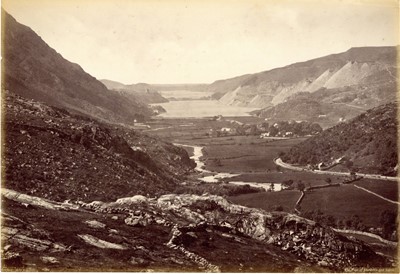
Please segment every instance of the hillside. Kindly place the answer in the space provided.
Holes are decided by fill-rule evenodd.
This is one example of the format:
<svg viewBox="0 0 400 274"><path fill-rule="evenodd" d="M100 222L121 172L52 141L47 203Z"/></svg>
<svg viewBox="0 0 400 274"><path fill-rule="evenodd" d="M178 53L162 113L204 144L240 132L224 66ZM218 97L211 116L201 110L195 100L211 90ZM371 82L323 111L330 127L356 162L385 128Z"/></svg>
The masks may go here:
<svg viewBox="0 0 400 274"><path fill-rule="evenodd" d="M283 160L290 163L304 165L310 164L315 165L322 162L328 164L333 162L333 160L343 157L343 165L350 170L359 171L365 173L389 175L396 175L398 159L397 136L397 107L396 103L390 103L372 109L362 114L347 122L341 123L324 131L318 135L310 138L298 145L294 147L282 157Z"/></svg>
<svg viewBox="0 0 400 274"><path fill-rule="evenodd" d="M148 84L142 83L127 85L114 81L104 79L100 81L109 89L120 92L122 94L126 94L134 97L137 101L145 104L162 103L168 102L168 100L161 95L155 88Z"/></svg>
<svg viewBox="0 0 400 274"><path fill-rule="evenodd" d="M265 108L258 113L261 117L270 118L284 114L289 119L296 119L299 113L302 114L302 119L312 119L314 114L327 115L330 123L337 123L339 117L351 118L358 114L357 108L365 110L371 107L392 101L395 97L396 91L396 47L365 47L361 48L353 48L343 53L335 54L259 73L245 75L229 79L216 81L207 88L214 93L214 98L229 105ZM303 95L300 102L295 95L306 91L309 95L305 103ZM329 104L335 104L332 108L331 118L323 111ZM291 107L297 105L296 109Z"/></svg>
<svg viewBox="0 0 400 274"><path fill-rule="evenodd" d="M193 168L194 162L190 160L185 150L139 133L124 127L110 126L82 116L72 114L65 110L47 106L36 101L23 98L9 91L4 91L6 117L4 127L6 133L4 155L5 175L6 187L24 193L60 201L68 199L89 201L97 199L106 200L112 200L125 195L167 193L173 190L187 172Z"/></svg>
<svg viewBox="0 0 400 274"><path fill-rule="evenodd" d="M144 104L136 101L134 97L127 94L109 90L99 81L84 71L79 65L69 62L53 49L48 46L37 34L28 27L19 23L11 16L2 10L3 26L2 32L3 44L2 50L4 75L2 84L4 88L12 91L24 97L37 100L51 105L68 109L73 112L93 117L107 122L132 124L134 120L141 120L152 115L153 111Z"/></svg>

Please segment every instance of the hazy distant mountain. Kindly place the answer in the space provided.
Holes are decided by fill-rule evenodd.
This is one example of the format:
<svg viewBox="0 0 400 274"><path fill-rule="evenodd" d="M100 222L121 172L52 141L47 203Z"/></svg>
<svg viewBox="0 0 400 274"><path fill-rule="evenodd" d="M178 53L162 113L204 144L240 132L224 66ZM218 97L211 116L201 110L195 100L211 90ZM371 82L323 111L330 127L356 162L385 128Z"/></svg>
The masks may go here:
<svg viewBox="0 0 400 274"><path fill-rule="evenodd" d="M152 115L152 111L144 104L137 102L134 96L109 90L99 81L87 73L77 64L69 62L53 49L46 44L37 34L28 27L19 23L10 15L3 11L2 12L4 26L2 31L3 41L3 62L4 70L3 87L24 97L38 100L48 104L68 109L75 112L87 115L110 122L125 123L130 123L137 119Z"/></svg>
<svg viewBox="0 0 400 274"><path fill-rule="evenodd" d="M291 119L297 119L299 113L303 113L305 119L311 118L315 115L326 115L326 104L342 104L333 110L336 116L341 116L340 109L344 109L345 113L349 112L351 117L357 114L357 108L364 110L380 104L392 101L395 97L396 85L396 47L363 47L361 48L353 48L343 53L331 55L259 73L245 75L225 80L219 80L209 86L208 90L214 92L213 97L229 105L246 106L268 108L260 112L261 116L271 118L275 115L284 115ZM293 96L301 92L308 92L310 96L303 95L299 97ZM289 102L287 105L279 106L279 104ZM322 103L317 100L323 99ZM302 101L297 101L300 97ZM309 108L311 104L313 109Z"/></svg>
<svg viewBox="0 0 400 274"><path fill-rule="evenodd" d="M137 101L147 104L168 102L168 100L161 95L154 87L146 83L142 83L127 85L114 81L103 79L99 81L101 81L108 89L123 92L125 92L130 95L134 96Z"/></svg>
<svg viewBox="0 0 400 274"><path fill-rule="evenodd" d="M389 103L372 109L356 117L351 121L339 124L322 132L318 135L310 138L291 149L287 154L282 157L284 161L303 165L310 164L316 164L322 162L329 163L338 158L345 157L348 166L355 170L370 173L396 175L395 169L397 165L397 155L398 151L397 146L397 107L396 103Z"/></svg>
<svg viewBox="0 0 400 274"><path fill-rule="evenodd" d="M206 84L151 84L151 86L159 91L173 91L178 90L197 91L206 91L208 85Z"/></svg>

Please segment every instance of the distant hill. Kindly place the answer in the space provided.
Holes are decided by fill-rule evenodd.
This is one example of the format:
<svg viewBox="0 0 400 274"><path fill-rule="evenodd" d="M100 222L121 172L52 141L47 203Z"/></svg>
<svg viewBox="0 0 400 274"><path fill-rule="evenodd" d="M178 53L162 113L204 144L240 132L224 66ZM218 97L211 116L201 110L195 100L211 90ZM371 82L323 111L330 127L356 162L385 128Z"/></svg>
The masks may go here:
<svg viewBox="0 0 400 274"><path fill-rule="evenodd" d="M208 85L206 84L151 84L151 86L159 91L169 91L180 90L199 91L206 91Z"/></svg>
<svg viewBox="0 0 400 274"><path fill-rule="evenodd" d="M127 85L114 81L104 79L100 81L109 89L117 91L133 96L137 101L147 104L160 103L164 103L169 101L161 95L154 87L146 83L142 83Z"/></svg>
<svg viewBox="0 0 400 274"><path fill-rule="evenodd" d="M282 157L283 160L291 163L304 165L308 164L329 163L338 158L345 157L344 165L351 170L360 171L365 173L391 175L396 174L398 160L397 135L397 107L396 103L390 103L372 109L356 117L350 121L339 124L322 132L318 135L310 138L291 149L287 154Z"/></svg>
<svg viewBox="0 0 400 274"><path fill-rule="evenodd" d="M100 79L100 80L108 89L113 90L123 89L126 85L122 83L115 81L104 79Z"/></svg>
<svg viewBox="0 0 400 274"><path fill-rule="evenodd" d="M124 123L129 124L136 120L144 119L152 115L153 111L144 104L137 101L134 96L128 94L109 90L99 81L87 73L77 64L71 63L50 47L30 28L19 23L2 9L3 27L2 31L3 45L3 61L4 75L2 84L5 89L10 90L24 97L34 99L51 105L68 109L75 112L113 123Z"/></svg>
<svg viewBox="0 0 400 274"><path fill-rule="evenodd" d="M309 120L321 115L328 118L326 122L332 124L337 123L340 118L352 118L364 110L394 100L396 95L396 47L363 47L359 48L353 48L343 53L335 54L258 73L245 75L229 79L217 81L208 86L208 90L214 92L213 98L218 99L225 104L240 106L259 107L264 109L255 113L266 118L286 117L286 119L298 119L300 113L301 119ZM299 97L295 96L300 93L304 93ZM313 119L316 123L322 121Z"/></svg>

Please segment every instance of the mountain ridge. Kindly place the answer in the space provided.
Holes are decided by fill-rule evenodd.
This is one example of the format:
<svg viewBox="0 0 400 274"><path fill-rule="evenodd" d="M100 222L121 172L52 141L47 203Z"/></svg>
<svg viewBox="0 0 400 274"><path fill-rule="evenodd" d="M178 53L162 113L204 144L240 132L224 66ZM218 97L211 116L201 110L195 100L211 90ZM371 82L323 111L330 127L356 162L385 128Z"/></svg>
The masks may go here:
<svg viewBox="0 0 400 274"><path fill-rule="evenodd" d="M208 89L214 92L213 97L226 105L257 107L261 109L252 113L270 120L282 119L293 120L306 120L323 124L328 127L336 124L344 119L349 120L367 109L396 100L397 80L396 76L397 66L396 59L398 46L388 46L386 47L354 47L342 53L338 53L253 74L248 74L224 80L219 80L210 85Z"/></svg>
<svg viewBox="0 0 400 274"><path fill-rule="evenodd" d="M3 65L4 75L2 83L5 90L11 90L24 97L41 101L54 106L66 108L72 111L112 123L122 123L131 124L136 119L143 119L152 115L153 111L144 104L136 101L134 97L108 90L105 85L83 70L82 67L65 59L30 28L19 23L2 8L3 25L2 29L3 43Z"/></svg>

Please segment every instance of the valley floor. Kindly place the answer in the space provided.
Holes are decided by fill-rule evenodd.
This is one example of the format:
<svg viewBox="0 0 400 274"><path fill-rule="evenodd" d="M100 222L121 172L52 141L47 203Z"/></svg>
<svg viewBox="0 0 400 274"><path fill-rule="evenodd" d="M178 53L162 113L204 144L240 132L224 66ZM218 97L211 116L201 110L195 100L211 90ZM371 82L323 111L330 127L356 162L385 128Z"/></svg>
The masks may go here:
<svg viewBox="0 0 400 274"><path fill-rule="evenodd" d="M347 178L333 174L321 174L283 168L273 162L279 155L307 138L272 138L262 139L257 136L235 136L209 137L210 129L219 128L230 122L202 119L157 119L142 129L148 136L117 128L113 129L90 122L90 127L85 124L74 125L79 119L70 117L55 110L28 105L33 110L29 117L32 126L28 127L20 120L26 102L21 101L11 118L9 130L20 142L8 141L17 148L7 152L15 169L7 169L12 183L3 188L2 237L5 241L3 252L3 270L46 271L142 271L305 272L344 271L351 268L369 267L391 272L397 267L396 250L391 242L385 243L358 231L379 233L381 211L397 211L397 206L387 200L396 200L397 184L385 181L364 179L345 185L341 185ZM60 177L65 171L35 174L31 181L19 176L32 164L28 156L31 150L20 144L38 140L37 150L52 156L50 149L59 150L70 157L65 167L69 177ZM102 174L115 177L113 187L106 185L110 178L97 182L75 180L80 173L75 172ZM54 176L70 185L69 195L75 198L65 199L65 189L49 188ZM78 152L82 159L90 158L89 170L74 168L81 162L72 162ZM237 117L229 119L242 122L259 121L256 117ZM189 172L193 166L183 148L198 162L194 172ZM43 136L57 142L53 147L45 147ZM306 194L295 187L300 183L313 190ZM56 163L43 160L34 163L51 167ZM328 178L335 187L319 188ZM180 144L180 148L161 141L158 137ZM161 180L157 189L153 189L150 180ZM214 176L215 182L200 181L205 176ZM49 122L48 113L61 116ZM126 173L111 171L114 165ZM148 193L134 193L147 187ZM125 189L127 180L134 186ZM65 168L61 162L54 170ZM75 189L85 184L87 188ZM157 177L158 168L163 172ZM341 229L336 232L329 227Z"/></svg>
<svg viewBox="0 0 400 274"><path fill-rule="evenodd" d="M204 133L214 128L223 126L221 122L204 119L194 120L178 120L170 119L165 121L170 126L147 132L176 142L203 147L201 159L204 163L204 168L210 171L237 175L220 179L218 184L239 181L244 183L266 185L275 184L279 185L288 181L292 181L292 188L276 192L260 192L231 196L230 200L243 205L268 210L283 210L289 212L295 212L295 208L300 207L300 213L306 214L309 212L320 211L323 216L331 218L337 227L345 228L344 224L353 218L358 218L364 229L369 229L379 234L379 229L383 212L388 211L397 212L398 198L398 189L397 178L384 176L364 174L355 174L360 178L353 182L349 172L319 171L309 171L301 167L295 167L282 163L275 162L279 154L287 151L294 145L302 142L306 138L283 139L279 138L261 139L257 136L241 136L207 137ZM306 189L312 188L311 192L307 192L300 205L296 204L302 193L296 189L296 183L303 183ZM246 117L246 121L251 121L252 117ZM157 129L162 121L157 121ZM189 153L193 153L192 149L187 149ZM328 188L319 188L329 184ZM240 120L241 118L229 118Z"/></svg>

